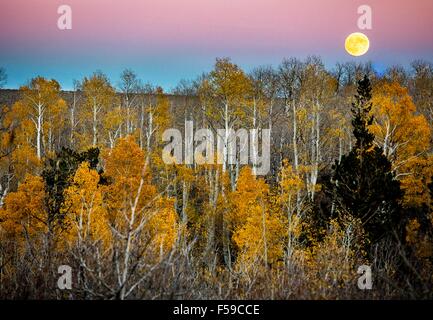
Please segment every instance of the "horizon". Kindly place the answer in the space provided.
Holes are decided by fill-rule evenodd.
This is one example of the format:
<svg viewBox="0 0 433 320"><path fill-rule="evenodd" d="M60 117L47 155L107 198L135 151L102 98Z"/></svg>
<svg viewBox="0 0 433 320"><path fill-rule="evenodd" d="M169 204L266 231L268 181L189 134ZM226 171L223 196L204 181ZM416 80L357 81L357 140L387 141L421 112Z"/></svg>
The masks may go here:
<svg viewBox="0 0 433 320"><path fill-rule="evenodd" d="M72 85L64 85L65 79L61 80L54 77L47 76L40 74L29 75L29 78L19 85L16 81L12 87L10 81L11 76L6 68L5 69L7 76L7 83L0 89L18 90L23 86L28 85L31 80L40 76L49 79L56 80L60 85L62 91L69 92L74 90ZM135 70L131 68L126 67L115 74L111 73L107 73L103 70L98 69L94 70L87 74L83 75L83 77L79 79L74 78L65 80L71 82L75 80L81 81L84 77L88 77L97 72L101 72L107 76L114 88L118 89L118 84L120 77L122 71L129 69L135 72L139 80L142 80L146 78ZM148 83L155 86L160 86L166 94L173 94L173 91L181 80L194 80L203 74L210 72L217 58L214 58L212 62L206 70L198 73L190 78L181 78L171 83L167 87L151 81L143 81L144 83ZM416 59L416 58L406 65L395 64L387 66L381 66L371 61L365 61L365 63L370 63L375 73L380 76L383 76L389 67L400 66L409 72L411 67L410 63L419 60L425 61L429 63L433 63L433 60L421 59ZM284 60L282 59L299 58L297 57L287 56L289 57L283 57L279 63L275 64L260 64L244 68L241 64L238 64L229 57L232 62L240 66L247 74L251 72L256 68L265 66L269 66L277 70L279 64ZM324 62L325 69L329 72L333 72L337 63L357 63L356 59L341 61L337 61L332 65L328 65ZM322 57L315 55L308 55L305 57L316 56L322 59Z"/></svg>

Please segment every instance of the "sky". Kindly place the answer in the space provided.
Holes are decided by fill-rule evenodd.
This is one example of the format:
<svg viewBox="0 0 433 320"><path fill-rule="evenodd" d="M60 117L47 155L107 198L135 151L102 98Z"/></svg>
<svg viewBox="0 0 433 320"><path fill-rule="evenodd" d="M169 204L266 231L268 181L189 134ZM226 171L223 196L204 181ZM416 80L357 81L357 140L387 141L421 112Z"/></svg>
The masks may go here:
<svg viewBox="0 0 433 320"><path fill-rule="evenodd" d="M144 81L159 85L168 91L182 79L193 79L202 73L210 71L217 57L229 57L248 72L258 65L278 65L285 56L303 58L309 55L320 55L329 69L338 61L372 61L378 71L399 63L407 68L414 59L422 59L433 61L433 0L214 0L0 0L0 66L6 69L8 76L7 88L17 88L33 77L39 75L58 80L64 89L70 89L74 79L81 79L97 70L104 71L115 85L122 70L130 67ZM344 40L351 32L364 32L370 38L370 51L360 58L351 57L344 49ZM369 5L372 9L372 30L359 30L357 9L360 5ZM57 25L59 5L69 5L72 10L72 30L60 30Z"/></svg>

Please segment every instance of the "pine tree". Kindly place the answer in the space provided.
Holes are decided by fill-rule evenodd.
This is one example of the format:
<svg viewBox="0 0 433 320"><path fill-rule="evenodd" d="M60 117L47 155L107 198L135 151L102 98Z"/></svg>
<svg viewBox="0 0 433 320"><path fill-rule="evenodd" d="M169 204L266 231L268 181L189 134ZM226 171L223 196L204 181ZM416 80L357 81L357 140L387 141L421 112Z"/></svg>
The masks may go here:
<svg viewBox="0 0 433 320"><path fill-rule="evenodd" d="M431 178L431 183L428 184L430 195L430 205L432 216L432 224L433 222L433 175Z"/></svg>
<svg viewBox="0 0 433 320"><path fill-rule="evenodd" d="M390 162L383 153L383 149L374 145L374 135L367 129L373 122L373 117L370 113L372 106L371 100L372 96L370 80L366 76L358 82L357 93L351 109L353 115L352 122L354 135L356 139L356 144L348 154L343 156L340 162L336 161L333 167L334 171L332 179L335 207L339 214L349 214L360 219L372 242L379 240L386 233L396 228L399 221L399 208L398 201L402 195L399 182L395 179Z"/></svg>

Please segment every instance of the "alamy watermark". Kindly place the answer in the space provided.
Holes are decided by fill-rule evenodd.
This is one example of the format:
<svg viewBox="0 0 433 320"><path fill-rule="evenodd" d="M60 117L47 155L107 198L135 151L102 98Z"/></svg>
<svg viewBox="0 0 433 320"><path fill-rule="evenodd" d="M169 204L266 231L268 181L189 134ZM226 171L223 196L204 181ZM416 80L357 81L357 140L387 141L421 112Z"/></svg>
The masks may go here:
<svg viewBox="0 0 433 320"><path fill-rule="evenodd" d="M238 164L243 165L251 164L253 168L253 174L258 175L266 175L270 169L270 129L240 129L236 130L230 129L220 129L216 130L216 140L213 130L202 128L194 132L194 125L193 121L185 121L185 139L183 139L181 131L175 128L171 128L164 131L162 138L163 142L168 142L163 149L162 158L165 164L185 164L189 165L196 164L200 165L205 164L218 164L222 165L224 170L230 165ZM259 141L259 140L261 140L261 147Z"/></svg>
<svg viewBox="0 0 433 320"><path fill-rule="evenodd" d="M366 265L362 265L358 267L357 273L361 275L358 279L357 285L360 290L371 290L373 286L372 279L372 270L370 266Z"/></svg>
<svg viewBox="0 0 433 320"><path fill-rule="evenodd" d="M68 5L60 5L57 10L57 13L60 15L57 21L57 26L59 30L71 30L72 28L72 10L70 6Z"/></svg>
<svg viewBox="0 0 433 320"><path fill-rule="evenodd" d="M372 271L371 266L366 265L362 265L358 267L357 272L360 276L357 282L358 289L363 290L371 290L373 287L372 275ZM57 281L57 287L61 290L72 290L72 268L68 265L60 265L58 268L58 272L60 276Z"/></svg>
<svg viewBox="0 0 433 320"><path fill-rule="evenodd" d="M58 272L61 276L59 277L57 281L57 285L60 290L71 290L72 288L72 268L68 265L62 265L58 267Z"/></svg>
<svg viewBox="0 0 433 320"><path fill-rule="evenodd" d="M371 30L372 28L372 8L368 5L362 5L358 7L357 13L360 15L358 19L357 24L358 28L362 30Z"/></svg>

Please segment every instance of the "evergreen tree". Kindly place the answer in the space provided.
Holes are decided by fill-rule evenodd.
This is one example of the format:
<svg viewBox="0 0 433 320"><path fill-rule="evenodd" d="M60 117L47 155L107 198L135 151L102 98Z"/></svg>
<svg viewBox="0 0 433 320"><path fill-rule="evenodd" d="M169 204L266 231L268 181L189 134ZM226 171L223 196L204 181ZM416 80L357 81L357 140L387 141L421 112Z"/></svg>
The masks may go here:
<svg viewBox="0 0 433 320"><path fill-rule="evenodd" d="M430 208L431 218L432 224L433 222L433 176L431 177L431 181L428 185L430 196Z"/></svg>
<svg viewBox="0 0 433 320"><path fill-rule="evenodd" d="M356 139L356 143L350 152L342 157L341 162L336 161L333 167L334 172L332 179L334 198L336 209L339 214L349 214L360 219L372 242L379 240L383 235L397 226L400 213L398 201L402 195L399 182L395 178L391 168L391 163L383 153L383 149L374 145L374 136L367 127L373 123L373 117L370 113L372 106L371 100L372 96L370 80L366 76L358 82L358 89L351 109L353 116L352 122L354 135Z"/></svg>

